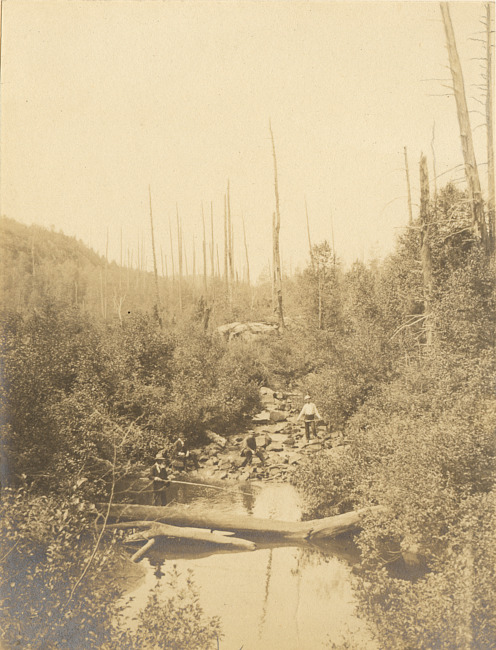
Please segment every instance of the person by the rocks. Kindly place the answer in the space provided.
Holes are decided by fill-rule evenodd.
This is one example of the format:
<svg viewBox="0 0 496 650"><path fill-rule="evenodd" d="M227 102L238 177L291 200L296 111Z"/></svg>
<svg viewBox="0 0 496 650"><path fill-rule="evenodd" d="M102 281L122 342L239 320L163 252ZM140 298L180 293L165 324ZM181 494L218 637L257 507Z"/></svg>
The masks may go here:
<svg viewBox="0 0 496 650"><path fill-rule="evenodd" d="M166 459L163 451L156 453L155 462L152 467L150 473L153 484L153 501L154 505L163 506L167 505L167 497L166 488L170 487L170 482L166 465Z"/></svg>
<svg viewBox="0 0 496 650"><path fill-rule="evenodd" d="M311 437L310 431L313 435L315 438L317 436L316 429L316 420L321 420L322 418L319 413L315 404L311 401L311 397L308 395L305 396L305 402L301 411L297 419L297 422L304 417L305 435L308 442Z"/></svg>
<svg viewBox="0 0 496 650"><path fill-rule="evenodd" d="M251 464L254 454L261 460L263 466L265 464L265 460L263 455L261 451L257 450L257 446L255 434L253 431L250 431L243 441L242 446L241 456L243 456L244 460L240 466L240 467L244 467L248 464Z"/></svg>
<svg viewBox="0 0 496 650"><path fill-rule="evenodd" d="M180 460L184 460L185 464L190 459L194 464L196 469L199 470L199 462L197 457L195 453L188 450L184 441L179 437L174 444L172 450L173 455L174 459Z"/></svg>

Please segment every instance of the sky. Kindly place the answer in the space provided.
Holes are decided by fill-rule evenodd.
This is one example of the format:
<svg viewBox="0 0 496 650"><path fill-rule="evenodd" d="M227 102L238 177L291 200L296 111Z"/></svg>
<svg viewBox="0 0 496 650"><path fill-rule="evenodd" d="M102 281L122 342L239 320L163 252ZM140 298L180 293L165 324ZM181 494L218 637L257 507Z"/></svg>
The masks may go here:
<svg viewBox="0 0 496 650"><path fill-rule="evenodd" d="M138 237L145 241L147 264L152 269L148 187L151 191L157 248L171 265L170 232L176 237L176 204L181 220L190 273L195 246L197 270L202 263L202 204L209 230L212 203L215 241L223 267L223 203L229 179L236 262L241 277L244 271L243 219L245 223L251 278L257 278L271 258L272 214L275 208L273 159L269 127L271 122L277 155L281 223L280 238L283 267L287 273L309 262L305 210L307 203L312 243L334 239L336 253L345 265L387 254L409 221L403 148L407 146L414 213L418 210L418 164L422 151L428 156L432 185L434 148L438 186L451 179L463 186L462 156L454 96L443 84L450 83L443 25L438 2L343 2L100 0L2 0L0 213L26 224L36 223L75 236L104 254L108 235L109 256L119 262L121 233L125 260L130 250L136 263ZM471 111L484 110L478 57L483 55L480 31L485 5L478 2L453 2L450 8ZM471 116L483 187L487 187L484 116L474 111Z"/></svg>

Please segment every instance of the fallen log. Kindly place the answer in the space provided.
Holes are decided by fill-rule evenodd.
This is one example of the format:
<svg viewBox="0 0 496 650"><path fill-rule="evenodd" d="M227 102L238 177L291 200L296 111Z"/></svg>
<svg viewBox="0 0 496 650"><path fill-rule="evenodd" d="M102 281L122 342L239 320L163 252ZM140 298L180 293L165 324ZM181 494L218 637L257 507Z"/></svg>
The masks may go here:
<svg viewBox="0 0 496 650"><path fill-rule="evenodd" d="M233 537L231 532L215 531L208 529L192 527L179 527L152 521L133 521L107 526L109 528L141 528L145 529L133 534L128 537L128 541L147 540L153 540L159 537L178 538L184 540L199 542L205 542L233 549L246 550L255 550L256 546L253 542L244 539Z"/></svg>
<svg viewBox="0 0 496 650"><path fill-rule="evenodd" d="M380 506L367 508L317 520L290 522L258 518L240 515L219 513L177 505L159 506L152 506L133 504L112 504L110 508L110 518L117 520L136 520L152 522L163 522L180 527L202 528L211 531L229 531L247 538L255 538L260 537L266 540L283 540L287 541L318 540L333 538L341 534L359 530L363 516L371 512L381 510Z"/></svg>
<svg viewBox="0 0 496 650"><path fill-rule="evenodd" d="M150 548L155 544L155 538L151 538L131 557L131 561L133 562L137 562L147 551Z"/></svg>

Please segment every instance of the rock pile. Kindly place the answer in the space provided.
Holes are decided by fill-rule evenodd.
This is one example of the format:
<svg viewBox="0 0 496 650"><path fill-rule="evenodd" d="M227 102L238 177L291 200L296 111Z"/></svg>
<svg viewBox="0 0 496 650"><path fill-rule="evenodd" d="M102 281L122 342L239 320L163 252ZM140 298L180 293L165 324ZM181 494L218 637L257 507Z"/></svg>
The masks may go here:
<svg viewBox="0 0 496 650"><path fill-rule="evenodd" d="M199 461L200 468L194 475L205 479L241 481L256 480L284 482L288 480L291 474L304 458L314 453L323 451L330 454L340 453L344 442L342 435L338 432L329 433L323 422L317 423L317 438L306 442L302 423L295 423L304 396L297 393L285 393L262 386L260 393L263 411L252 418L252 430L256 434L257 450L261 450L265 463L255 455L247 466L241 468L244 458L241 454L243 441L247 433L239 433L225 438L211 431L207 434L210 441L210 445L194 451ZM186 470L190 469L187 463L180 468L174 465L174 469Z"/></svg>

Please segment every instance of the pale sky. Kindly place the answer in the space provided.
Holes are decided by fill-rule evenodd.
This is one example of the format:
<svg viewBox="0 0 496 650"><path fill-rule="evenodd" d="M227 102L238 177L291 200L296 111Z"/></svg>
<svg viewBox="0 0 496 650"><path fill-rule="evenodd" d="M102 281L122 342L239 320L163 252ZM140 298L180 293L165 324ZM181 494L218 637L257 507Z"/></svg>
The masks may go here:
<svg viewBox="0 0 496 650"><path fill-rule="evenodd" d="M281 252L285 269L306 263L308 256L304 201L306 195L313 242L331 238L331 212L337 254L348 264L357 258L388 253L408 219L403 147L408 148L413 200L418 203L418 163L422 150L428 157L432 177L431 138L435 122L435 155L439 182L463 178L462 157L454 97L441 84L450 83L443 28L438 2L246 2L102 0L3 0L1 83L1 213L27 224L36 223L75 235L103 253L108 228L110 256L118 260L122 227L124 246L135 246L138 233L147 238L147 257L152 268L147 187L151 185L157 245L169 256L169 218L175 234L175 204L182 217L190 272L194 235L198 266L202 246L201 203L209 220L210 200L214 206L215 229L221 263L223 259L223 195L229 178L238 266L244 262L241 216L245 217L252 277L256 277L271 255L271 220L274 209L273 164L268 123L271 119L278 159L281 224ZM483 55L482 43L468 40L482 30L483 2L452 2L451 13L469 96L484 100L483 91L474 85L482 82L476 57ZM475 129L475 146L484 188L486 183L485 127ZM472 128L484 123L483 115L471 113ZM484 110L475 99L469 98L469 109Z"/></svg>

